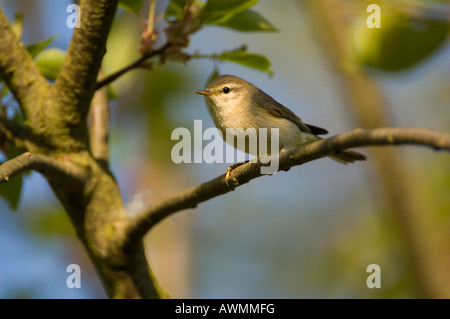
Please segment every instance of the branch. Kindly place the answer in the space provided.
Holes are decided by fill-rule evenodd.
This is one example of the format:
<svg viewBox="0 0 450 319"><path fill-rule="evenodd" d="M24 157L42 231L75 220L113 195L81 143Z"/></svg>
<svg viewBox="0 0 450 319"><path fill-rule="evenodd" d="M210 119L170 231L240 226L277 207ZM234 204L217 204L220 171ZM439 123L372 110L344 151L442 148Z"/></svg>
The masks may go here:
<svg viewBox="0 0 450 319"><path fill-rule="evenodd" d="M172 44L168 41L165 45L146 54L144 54L138 59L134 62L120 70L108 76L96 84L96 90L100 89L102 87L114 81L121 76L127 72L134 69L141 67L142 63L146 60L157 55L163 54L171 45Z"/></svg>
<svg viewBox="0 0 450 319"><path fill-rule="evenodd" d="M87 0L81 2L81 24L80 28L75 28L73 34L63 65L53 87L54 92L58 101L58 105L61 116L69 125L74 125L83 124L87 116L90 102L94 92L98 72L104 55L106 51L106 40L117 8L118 0ZM85 132L82 128L81 133Z"/></svg>
<svg viewBox="0 0 450 319"><path fill-rule="evenodd" d="M92 155L96 159L102 162L107 168L109 163L109 146L108 139L110 115L110 108L108 96L106 87L95 92L89 111L89 143Z"/></svg>
<svg viewBox="0 0 450 319"><path fill-rule="evenodd" d="M40 101L43 89L47 89L49 85L45 79L40 73L33 61L30 55L23 44L13 31L12 27L2 9L0 7L0 73L1 77L5 82L17 100L25 119L31 118L36 114L41 111L35 107L36 101Z"/></svg>
<svg viewBox="0 0 450 319"><path fill-rule="evenodd" d="M438 150L442 149L450 150L450 134L425 129L395 128L380 128L369 130L358 129L319 141L281 153L279 159L279 170L288 170L294 166L303 164L328 155L334 152L355 147L379 145L389 145L412 144L428 146ZM190 188L163 200L158 201L140 213L132 219L128 227L128 241L132 242L143 237L151 228L165 218L181 210L195 207L200 203L232 191L236 187L249 182L253 179L262 176L260 172L261 162L241 165L232 171L230 180L235 184L228 186L224 175L194 187Z"/></svg>
<svg viewBox="0 0 450 319"><path fill-rule="evenodd" d="M0 184L6 183L14 176L27 170L33 170L50 175L61 175L81 181L85 180L86 176L85 172L77 166L62 162L40 154L31 154L30 152L26 152L0 165Z"/></svg>

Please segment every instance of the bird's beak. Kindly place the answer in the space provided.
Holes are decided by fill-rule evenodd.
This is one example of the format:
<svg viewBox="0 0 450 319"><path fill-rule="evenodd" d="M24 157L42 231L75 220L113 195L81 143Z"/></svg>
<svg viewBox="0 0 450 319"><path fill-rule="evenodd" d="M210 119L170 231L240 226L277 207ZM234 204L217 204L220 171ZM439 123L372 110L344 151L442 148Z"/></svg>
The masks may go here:
<svg viewBox="0 0 450 319"><path fill-rule="evenodd" d="M195 93L207 96L213 95L213 93L205 90L198 90L196 91L195 92Z"/></svg>

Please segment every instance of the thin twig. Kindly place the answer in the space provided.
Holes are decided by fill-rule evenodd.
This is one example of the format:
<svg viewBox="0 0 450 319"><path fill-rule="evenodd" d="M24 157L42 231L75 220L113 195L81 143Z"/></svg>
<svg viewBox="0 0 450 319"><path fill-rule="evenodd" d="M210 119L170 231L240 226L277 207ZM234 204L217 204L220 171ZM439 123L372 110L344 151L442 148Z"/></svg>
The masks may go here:
<svg viewBox="0 0 450 319"><path fill-rule="evenodd" d="M450 150L450 134L433 131L426 129L388 128L379 128L370 130L358 129L329 138L318 141L280 154L279 161L279 170L287 170L291 167L303 164L328 155L336 151L354 147L377 145L387 145L410 144L423 145L438 149ZM200 203L229 192L255 178L262 176L260 170L261 162L241 165L232 171L230 180L235 182L234 185L228 185L224 175L194 187L185 190L168 198L158 201L140 213L131 220L128 231L128 240L132 241L143 236L155 225L165 218L179 211L195 207Z"/></svg>
<svg viewBox="0 0 450 319"><path fill-rule="evenodd" d="M91 152L94 158L100 161L108 168L109 162L109 143L108 139L110 116L110 108L108 96L106 88L101 89L96 91L92 100L89 112L89 141Z"/></svg>
<svg viewBox="0 0 450 319"><path fill-rule="evenodd" d="M106 85L114 81L118 78L124 74L129 71L140 67L144 61L150 58L160 54L165 53L163 52L171 46L170 42L167 42L166 44L159 48L147 54L142 55L141 57L134 62L120 70L108 76L96 84L96 90L97 90Z"/></svg>
<svg viewBox="0 0 450 319"><path fill-rule="evenodd" d="M147 31L149 35L153 33L154 24L155 18L155 10L156 0L149 0L149 11L147 27Z"/></svg>

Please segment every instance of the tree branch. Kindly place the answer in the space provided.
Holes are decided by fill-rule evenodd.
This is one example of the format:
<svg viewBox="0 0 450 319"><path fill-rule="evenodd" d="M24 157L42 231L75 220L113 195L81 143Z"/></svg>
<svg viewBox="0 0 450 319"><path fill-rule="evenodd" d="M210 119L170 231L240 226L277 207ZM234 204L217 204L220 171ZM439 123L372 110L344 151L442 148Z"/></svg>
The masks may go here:
<svg viewBox="0 0 450 319"><path fill-rule="evenodd" d="M6 183L14 176L27 170L33 170L50 175L60 175L76 179L80 181L85 180L87 174L77 166L69 164L69 162L65 163L40 154L31 154L30 152L26 152L0 165L0 184Z"/></svg>
<svg viewBox="0 0 450 319"><path fill-rule="evenodd" d="M59 112L62 120L66 121L69 127L83 126L86 120L91 99L92 99L101 62L106 51L106 40L117 8L118 0L86 0L81 2L81 27L75 29L62 67L53 87L53 91L56 97ZM81 128L78 135L84 134L85 130Z"/></svg>
<svg viewBox="0 0 450 319"><path fill-rule="evenodd" d="M161 47L150 52L151 53L144 54L138 59L129 65L99 81L96 85L96 90L97 90L106 85L114 81L121 76L127 72L134 69L141 67L142 63L146 60L157 55L163 54L171 45L169 41L166 44Z"/></svg>
<svg viewBox="0 0 450 319"><path fill-rule="evenodd" d="M107 168L109 164L109 146L108 139L110 115L110 108L107 90L108 89L104 88L100 90L97 90L91 103L89 114L89 143L91 152L94 158L102 162Z"/></svg>
<svg viewBox="0 0 450 319"><path fill-rule="evenodd" d="M428 146L438 150L442 149L450 150L450 134L425 129L397 128L380 128L370 130L358 129L309 144L280 154L279 161L279 170L288 170L294 166L303 164L328 155L334 152L355 147L379 145L389 145L412 144ZM128 241L132 242L141 238L154 226L165 218L181 210L195 207L200 203L231 191L236 187L246 183L255 178L262 176L259 168L263 165L259 162L241 165L232 171L230 180L234 185L228 186L224 175L194 187L190 188L163 200L158 201L131 219L128 229Z"/></svg>
<svg viewBox="0 0 450 319"><path fill-rule="evenodd" d="M30 55L21 41L15 34L9 22L2 9L0 8L0 74L17 100L25 119L28 119L41 110L35 107L37 101L41 100L43 88L47 89L49 85L45 79L40 73L33 61Z"/></svg>

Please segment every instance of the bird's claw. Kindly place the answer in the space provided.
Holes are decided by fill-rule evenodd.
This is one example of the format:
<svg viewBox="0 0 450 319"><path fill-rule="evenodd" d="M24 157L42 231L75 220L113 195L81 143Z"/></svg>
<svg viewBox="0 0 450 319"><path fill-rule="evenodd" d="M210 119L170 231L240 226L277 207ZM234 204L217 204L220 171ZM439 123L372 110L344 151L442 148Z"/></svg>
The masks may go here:
<svg viewBox="0 0 450 319"><path fill-rule="evenodd" d="M229 187L230 185L229 186L229 181L231 177L231 172L233 168L231 166L229 167L228 168L225 175L225 181L227 186Z"/></svg>
<svg viewBox="0 0 450 319"><path fill-rule="evenodd" d="M225 181L227 186L230 187L229 181L232 180L234 185L235 186L239 185L239 181L235 178L232 178L231 176L231 172L236 168L244 164L245 164L245 162L243 163L238 163L228 167L228 168L225 175Z"/></svg>

